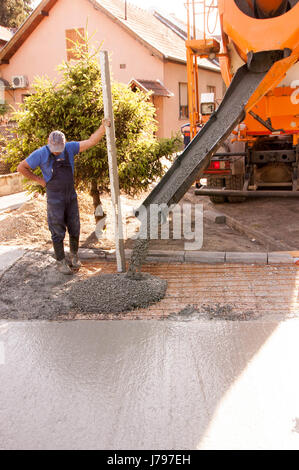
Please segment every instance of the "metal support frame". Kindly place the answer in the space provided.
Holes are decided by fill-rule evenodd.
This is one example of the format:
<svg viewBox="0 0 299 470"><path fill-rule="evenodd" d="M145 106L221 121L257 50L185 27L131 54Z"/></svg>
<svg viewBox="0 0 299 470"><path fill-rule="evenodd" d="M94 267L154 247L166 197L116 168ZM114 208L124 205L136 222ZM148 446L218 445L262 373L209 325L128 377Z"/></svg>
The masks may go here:
<svg viewBox="0 0 299 470"><path fill-rule="evenodd" d="M197 126L199 122L200 112L199 84L198 63L198 59L201 55L192 49L192 47L187 46L186 50L187 60L188 93L189 120L190 122L190 136L191 140L197 135ZM187 37L188 41L197 39L196 18L199 14L203 15L204 27L204 41L207 40L206 28L207 24L208 11L213 8L217 9L217 4L214 6L211 2L208 6L205 0L187 0L186 4L187 12ZM196 11L196 6L201 8L200 12ZM206 53L202 56L208 57Z"/></svg>

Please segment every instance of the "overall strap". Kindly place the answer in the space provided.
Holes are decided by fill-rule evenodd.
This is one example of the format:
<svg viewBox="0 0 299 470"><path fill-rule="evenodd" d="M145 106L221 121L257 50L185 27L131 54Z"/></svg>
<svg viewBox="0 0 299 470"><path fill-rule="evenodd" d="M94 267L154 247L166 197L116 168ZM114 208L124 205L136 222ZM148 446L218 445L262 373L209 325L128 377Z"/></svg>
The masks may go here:
<svg viewBox="0 0 299 470"><path fill-rule="evenodd" d="M48 163L52 160L54 163L56 158L55 156L54 153L53 155L48 146L48 144L46 147L49 153L48 158L47 164Z"/></svg>
<svg viewBox="0 0 299 470"><path fill-rule="evenodd" d="M67 149L65 146L65 157L66 155L65 162L70 165L71 165L70 160L69 154Z"/></svg>

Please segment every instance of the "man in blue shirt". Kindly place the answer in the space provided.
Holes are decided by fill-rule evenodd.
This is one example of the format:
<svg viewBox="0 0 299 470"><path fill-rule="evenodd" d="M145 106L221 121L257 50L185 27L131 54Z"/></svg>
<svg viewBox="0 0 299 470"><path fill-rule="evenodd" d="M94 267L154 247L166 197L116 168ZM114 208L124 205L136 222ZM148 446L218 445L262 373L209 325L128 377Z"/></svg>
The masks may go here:
<svg viewBox="0 0 299 470"><path fill-rule="evenodd" d="M26 159L21 162L17 169L22 175L46 188L47 198L47 210L48 224L52 239L58 270L64 274L72 274L72 271L65 258L64 247L64 241L66 229L68 229L70 240L70 258L71 266L75 269L79 269L81 264L78 258L78 253L80 230L80 222L77 196L74 185L74 156L79 153L89 149L98 144L105 134L105 126L110 127L111 123L109 119L104 119L98 130L87 140L79 142L66 142L65 135L59 131L52 132L49 137L48 145L42 147L35 151ZM36 176L33 172L37 167L41 168L43 177Z"/></svg>

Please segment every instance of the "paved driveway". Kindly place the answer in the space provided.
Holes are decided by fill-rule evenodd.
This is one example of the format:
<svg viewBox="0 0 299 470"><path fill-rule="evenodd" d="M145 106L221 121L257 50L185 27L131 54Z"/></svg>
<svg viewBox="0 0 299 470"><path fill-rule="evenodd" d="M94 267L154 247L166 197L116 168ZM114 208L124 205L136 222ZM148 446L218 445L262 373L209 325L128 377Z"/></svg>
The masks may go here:
<svg viewBox="0 0 299 470"><path fill-rule="evenodd" d="M0 322L0 449L248 449L299 449L299 378L298 367L299 345L299 323L297 319L279 322L264 321L226 321L222 320L97 322L85 321L59 323L35 322Z"/></svg>

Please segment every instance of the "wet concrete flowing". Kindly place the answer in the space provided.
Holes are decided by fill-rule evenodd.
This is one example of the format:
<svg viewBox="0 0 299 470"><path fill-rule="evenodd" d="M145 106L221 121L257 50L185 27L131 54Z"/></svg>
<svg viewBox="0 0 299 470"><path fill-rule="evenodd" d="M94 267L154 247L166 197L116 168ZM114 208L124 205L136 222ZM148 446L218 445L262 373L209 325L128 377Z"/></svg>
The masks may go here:
<svg viewBox="0 0 299 470"><path fill-rule="evenodd" d="M130 279L136 279L140 278L142 265L145 261L147 256L149 245L149 239L144 239L139 238L135 241L130 261L129 270L128 268L127 277Z"/></svg>

